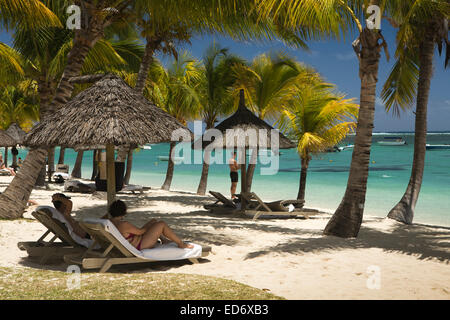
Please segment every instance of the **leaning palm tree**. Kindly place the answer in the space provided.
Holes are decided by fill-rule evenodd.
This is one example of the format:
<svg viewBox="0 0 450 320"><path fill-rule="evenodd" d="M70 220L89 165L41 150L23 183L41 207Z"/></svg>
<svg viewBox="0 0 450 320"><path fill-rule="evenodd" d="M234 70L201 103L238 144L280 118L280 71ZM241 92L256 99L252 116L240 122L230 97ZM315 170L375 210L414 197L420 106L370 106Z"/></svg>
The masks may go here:
<svg viewBox="0 0 450 320"><path fill-rule="evenodd" d="M421 187L425 163L427 128L427 107L433 68L433 59L436 44L441 54L443 45L446 47L446 55L445 66L447 66L450 56L450 43L448 39L448 20L450 16L450 5L449 1L410 0L402 3L390 20L394 26L398 27L397 40L396 62L388 79L383 88L382 94L388 110L392 108L397 115L401 109L408 109L416 99L415 122L415 136L413 161L411 175L407 188L401 199L391 210L388 215L389 218L408 224L412 224L415 208Z"/></svg>
<svg viewBox="0 0 450 320"><path fill-rule="evenodd" d="M283 108L280 119L278 122L281 130L291 138L297 141L297 150L300 156L301 162L301 168L299 188L297 199L301 200L305 200L306 181L308 168L312 155L316 155L330 147L334 146L345 138L348 133L352 132L356 126L356 119L358 112L358 105L354 103L354 99L345 99L343 95L332 93L333 86L322 83L298 86L292 101L291 105Z"/></svg>
<svg viewBox="0 0 450 320"><path fill-rule="evenodd" d="M98 40L102 38L104 29L112 24L116 18L120 17L121 13L129 3L125 1L106 0L98 3L98 6L92 6L92 3L84 3L87 4L82 13L82 22L81 29L74 30L74 44L67 56L67 61L63 72L52 100L49 105L49 114L68 101L71 96L73 89L73 85L70 81L73 77L78 76L81 71L84 61L91 48L95 45ZM32 149L27 155L21 169L9 185L7 189L0 195L0 217L9 218L16 218L21 216L39 173L44 165L47 154L46 149ZM16 30L23 28L26 29L30 26L24 20L18 19L15 26ZM47 9L53 4L61 4L61 1L51 0L39 1L40 5L48 4ZM69 4L69 1L64 1L64 5ZM3 0L0 4L2 7L5 1ZM84 21L89 21L89 24L85 25ZM1 9L3 20L3 6ZM38 1L32 0L33 3ZM60 21L59 25L63 25Z"/></svg>
<svg viewBox="0 0 450 320"><path fill-rule="evenodd" d="M304 0L257 0L261 15L265 16L269 15L281 20L291 27L310 25L326 34L339 38L341 34L346 34L350 27L356 27L359 34L357 38L353 43L353 48L359 61L359 75L361 80L360 109L357 124L354 147L346 191L339 206L325 228L324 234L345 237L356 237L359 232L363 216L369 170L370 156L375 109L376 88L378 80L378 71L381 51L384 47L388 59L387 45L380 31L367 22L365 27L362 22L370 15L363 8L368 8L372 5L378 5L382 16L390 13L396 0L336 0L326 1Z"/></svg>

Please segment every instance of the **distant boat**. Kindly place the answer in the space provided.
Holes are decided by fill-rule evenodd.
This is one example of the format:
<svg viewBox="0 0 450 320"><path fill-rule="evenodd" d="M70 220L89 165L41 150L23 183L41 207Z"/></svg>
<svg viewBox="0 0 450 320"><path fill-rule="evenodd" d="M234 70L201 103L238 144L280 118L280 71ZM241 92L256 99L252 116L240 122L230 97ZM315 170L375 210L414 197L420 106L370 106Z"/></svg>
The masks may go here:
<svg viewBox="0 0 450 320"><path fill-rule="evenodd" d="M182 157L173 157L172 159L174 163L180 163L182 162L184 158ZM158 156L158 159L161 161L169 161L169 156Z"/></svg>
<svg viewBox="0 0 450 320"><path fill-rule="evenodd" d="M450 144L434 145L426 144L426 150L443 150L450 149Z"/></svg>
<svg viewBox="0 0 450 320"><path fill-rule="evenodd" d="M141 148L139 149L150 150L153 148L149 145L142 145L137 147Z"/></svg>
<svg viewBox="0 0 450 320"><path fill-rule="evenodd" d="M354 148L354 145L346 145L348 146L344 146L337 148L341 151L343 151L349 149Z"/></svg>
<svg viewBox="0 0 450 320"><path fill-rule="evenodd" d="M389 146L394 146L405 145L406 143L406 141L401 137L385 137L383 141L378 141L378 144Z"/></svg>

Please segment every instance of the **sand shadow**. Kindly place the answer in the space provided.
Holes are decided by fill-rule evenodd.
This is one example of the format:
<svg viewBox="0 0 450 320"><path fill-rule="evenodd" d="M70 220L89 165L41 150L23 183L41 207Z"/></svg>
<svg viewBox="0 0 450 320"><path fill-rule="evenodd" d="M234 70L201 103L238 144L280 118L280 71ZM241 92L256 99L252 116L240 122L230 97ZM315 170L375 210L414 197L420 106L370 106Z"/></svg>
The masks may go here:
<svg viewBox="0 0 450 320"><path fill-rule="evenodd" d="M397 224L390 232L385 232L369 227L362 225L358 238L345 239L332 236L323 236L321 230L314 232L314 236L310 238L294 238L284 243L279 244L275 246L270 246L263 250L255 252L249 253L246 258L251 259L274 252L298 254L331 252L332 251L348 249L362 249L376 248L381 249L386 252L394 252L413 256L421 260L427 260L434 259L448 264L450 261L450 229L444 227L421 225L405 225Z"/></svg>

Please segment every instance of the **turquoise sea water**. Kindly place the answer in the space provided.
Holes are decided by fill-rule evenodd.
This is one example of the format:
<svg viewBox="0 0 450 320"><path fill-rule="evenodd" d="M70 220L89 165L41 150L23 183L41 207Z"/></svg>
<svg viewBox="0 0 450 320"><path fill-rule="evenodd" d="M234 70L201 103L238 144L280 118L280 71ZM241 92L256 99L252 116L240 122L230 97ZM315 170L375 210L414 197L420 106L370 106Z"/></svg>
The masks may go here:
<svg viewBox="0 0 450 320"><path fill-rule="evenodd" d="M412 161L414 135L410 133L374 134L365 210L366 214L384 217L402 196L409 180ZM427 151L425 173L414 220L416 222L450 226L450 150ZM307 179L306 206L326 209L334 211L339 204L345 191L352 154L352 148L341 152L323 154L311 160ZM252 189L264 200L294 199L298 193L300 165L299 157L295 150L281 150L278 173L274 175L260 175L261 164L257 166ZM169 145L165 144L152 145L152 150L140 150L135 153L133 165L132 183L156 187L160 187L164 181L167 163L158 159L159 155L168 155ZM201 164L180 164L175 166L174 178L172 184L172 190L184 190L196 192L202 168ZM207 190L221 191L225 196L229 194L230 183L228 166L224 164L213 164L210 168ZM402 136L408 143L404 146L383 146L376 143L388 135ZM450 133L429 133L427 139L428 144L450 144ZM84 153L82 172L84 178L90 178L92 167L92 151ZM77 154L69 148L66 152L66 162L72 170ZM341 145L352 144L353 137L348 137ZM25 156L27 150L20 150L20 156ZM57 148L56 159L59 153Z"/></svg>

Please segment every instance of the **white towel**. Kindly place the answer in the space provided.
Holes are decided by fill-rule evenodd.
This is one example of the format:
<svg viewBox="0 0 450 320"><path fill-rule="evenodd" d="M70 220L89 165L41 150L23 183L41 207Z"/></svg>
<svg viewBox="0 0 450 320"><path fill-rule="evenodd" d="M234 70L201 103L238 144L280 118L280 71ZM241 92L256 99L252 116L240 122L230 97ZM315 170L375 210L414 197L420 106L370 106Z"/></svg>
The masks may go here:
<svg viewBox="0 0 450 320"><path fill-rule="evenodd" d="M52 214L52 217L57 220L61 222L67 227L69 234L75 242L83 246L88 248L91 244L92 246L93 240L91 239L81 238L80 236L75 233L71 225L64 216L64 215L59 212L56 208L49 206L40 206L36 208L36 212L37 211L41 209L45 209L49 210Z"/></svg>
<svg viewBox="0 0 450 320"><path fill-rule="evenodd" d="M110 220L106 219L86 219L85 222L94 223L98 223L104 226L107 231L111 234L126 248L137 257L144 258L144 259L160 261L180 260L192 258L199 258L202 254L202 247L194 243L190 243L195 247L180 249L175 243L161 244L157 244L154 248L139 250L129 243Z"/></svg>

